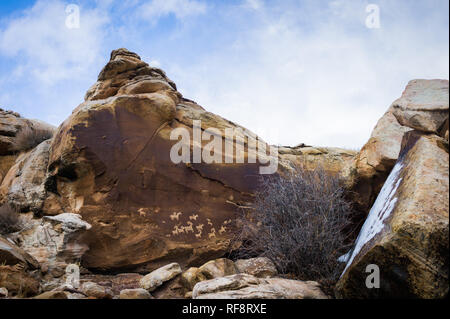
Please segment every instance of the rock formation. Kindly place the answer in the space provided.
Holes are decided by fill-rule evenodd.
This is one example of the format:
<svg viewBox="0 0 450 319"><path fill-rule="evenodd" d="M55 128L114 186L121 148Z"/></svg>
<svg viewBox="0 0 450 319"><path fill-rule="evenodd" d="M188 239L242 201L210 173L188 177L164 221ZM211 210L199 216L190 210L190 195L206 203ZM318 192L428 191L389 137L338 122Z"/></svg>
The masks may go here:
<svg viewBox="0 0 450 319"><path fill-rule="evenodd" d="M352 250L346 255L347 265L337 287L337 292L340 297L349 298L401 297L442 298L448 295L449 265L449 153L448 142L437 135L411 131L403 137L402 150L398 159L369 214ZM376 289L365 286L368 274L365 268L370 265L376 265L380 272L380 287Z"/></svg>
<svg viewBox="0 0 450 319"><path fill-rule="evenodd" d="M400 98L394 102L377 124L369 140L360 152L334 148L314 147L303 144L293 147L273 148L248 130L206 110L196 103L183 97L163 71L148 65L136 54L124 49L112 51L110 60L99 74L97 82L86 92L85 99L59 127L52 138L41 140L34 132L53 131L52 127L38 121L25 119L11 111L0 110L0 204L9 204L20 213L23 229L0 240L0 266L0 286L2 295L16 295L21 292L41 298L185 298L243 298L247 296L266 298L325 298L317 283L292 281L275 277L278 271L270 260L259 258L234 262L224 257L231 245L237 215L250 211L260 176L260 169L277 158L279 175L300 165L308 169L320 167L341 177L359 213L355 223L366 221L353 250L347 255L348 265L338 285L337 295L343 297L411 296L429 298L442 297L448 294L448 157L448 80L415 80L410 82ZM181 142L170 135L177 129L185 129L189 136L188 161L174 162L170 157L173 146ZM366 263L379 264L383 279L381 289L368 291L364 285ZM67 265L79 263L82 276L80 290L65 286ZM208 163L195 161L195 150L208 150L218 138L220 142L218 160ZM199 131L206 139L195 140L197 121L201 121ZM34 138L33 143L22 143L26 133ZM153 273L167 264L171 269ZM236 136L228 136L226 129L232 129ZM26 287L18 287L17 282L25 282ZM233 289L220 286L229 282ZM253 151L251 145L264 146Z"/></svg>
<svg viewBox="0 0 450 319"><path fill-rule="evenodd" d="M408 84L401 97L392 103L388 110L378 122L369 140L363 147L356 158L356 177L354 189L358 195L354 199L364 211L368 211L384 183L389 173L398 159L402 139L405 133L414 129L426 133L428 132L438 134L442 131L441 136L445 135L445 122L448 126L449 107L448 100L448 80L412 80Z"/></svg>

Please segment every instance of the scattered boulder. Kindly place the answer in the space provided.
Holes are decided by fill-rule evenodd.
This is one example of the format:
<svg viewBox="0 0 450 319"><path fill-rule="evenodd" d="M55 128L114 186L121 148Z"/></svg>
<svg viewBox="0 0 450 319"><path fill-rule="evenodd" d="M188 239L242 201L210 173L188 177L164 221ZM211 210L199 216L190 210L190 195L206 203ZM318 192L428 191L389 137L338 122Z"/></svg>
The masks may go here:
<svg viewBox="0 0 450 319"><path fill-rule="evenodd" d="M424 132L429 133L439 134L439 131L449 115L449 85L448 80L411 80L408 84L402 96L392 104L392 112L398 121L400 125Z"/></svg>
<svg viewBox="0 0 450 319"><path fill-rule="evenodd" d="M37 296L33 297L33 299L68 299L68 298L67 294L63 291L47 291L49 292L45 292Z"/></svg>
<svg viewBox="0 0 450 319"><path fill-rule="evenodd" d="M209 279L204 275L203 275L199 268L195 267L192 267L182 273L181 277L181 281L182 285L188 290L191 291L198 282L203 281Z"/></svg>
<svg viewBox="0 0 450 319"><path fill-rule="evenodd" d="M81 292L87 296L89 297L93 297L99 299L111 299L113 298L113 294L111 290L104 287L96 283L92 282L86 282L81 285Z"/></svg>
<svg viewBox="0 0 450 319"><path fill-rule="evenodd" d="M448 296L449 248L449 150L447 141L435 135L425 135L419 132L413 131L405 134L402 144L402 152L370 212L361 230L354 247L345 258L347 265L337 285L336 292L337 296L343 298L373 298L388 297L443 298ZM369 289L366 285L367 276L366 267L373 264L379 268L380 282L378 289Z"/></svg>
<svg viewBox="0 0 450 319"><path fill-rule="evenodd" d="M7 298L8 296L8 290L6 288L2 287L0 287L0 298Z"/></svg>
<svg viewBox="0 0 450 319"><path fill-rule="evenodd" d="M120 299L152 299L152 297L150 293L146 290L142 288L137 288L135 289L125 289L120 292Z"/></svg>
<svg viewBox="0 0 450 319"><path fill-rule="evenodd" d="M239 273L244 273L252 275L256 277L262 278L269 277L273 277L278 274L276 267L270 259L266 257L257 257L259 258L243 259L237 260L235 263L237 269Z"/></svg>
<svg viewBox="0 0 450 319"><path fill-rule="evenodd" d="M140 281L140 286L145 289L151 292L160 286L165 282L170 280L182 273L181 269L179 264L175 263L170 264L165 266L158 269L143 277Z"/></svg>
<svg viewBox="0 0 450 319"><path fill-rule="evenodd" d="M200 275L205 277L207 279L211 279L235 274L238 272L235 265L233 261L226 258L219 258L221 259L212 260L203 265L199 267L199 271Z"/></svg>
<svg viewBox="0 0 450 319"><path fill-rule="evenodd" d="M225 277L218 278L198 283L194 288L192 295L193 299L326 299L328 298L321 290L317 282L307 282L278 278L272 278L262 279L246 274L238 274Z"/></svg>

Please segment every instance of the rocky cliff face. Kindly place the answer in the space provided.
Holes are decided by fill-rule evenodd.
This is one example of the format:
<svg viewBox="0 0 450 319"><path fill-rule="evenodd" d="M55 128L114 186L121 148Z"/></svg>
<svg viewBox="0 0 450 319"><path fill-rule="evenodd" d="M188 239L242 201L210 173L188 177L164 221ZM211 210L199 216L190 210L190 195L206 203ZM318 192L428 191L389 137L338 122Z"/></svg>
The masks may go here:
<svg viewBox="0 0 450 319"><path fill-rule="evenodd" d="M45 183L50 195L43 205L52 209L43 214L55 214L66 212L80 214L92 227L85 239L89 249L82 257L82 264L87 267L106 270L127 269L151 270L170 260L176 260L183 265L195 264L223 255L228 247L232 223L240 206L249 206L257 182L258 164L219 164L173 163L170 158L171 148L177 142L170 139L171 132L177 128L184 128L192 134L192 120L201 120L202 130L212 127L220 129L236 126L232 123L206 111L194 102L184 99L162 70L150 67L135 54L123 49L112 52L110 61L101 72L96 83L87 92L86 99L59 128L50 147L47 178Z"/></svg>
<svg viewBox="0 0 450 319"><path fill-rule="evenodd" d="M184 270L223 256L228 249L238 214L250 211L261 169L276 158L280 175L300 164L310 170L321 166L327 171L341 176L357 208L362 212L356 221L362 223L372 208L350 257L347 268L339 284L338 294L343 297L364 296L388 296L394 292L404 296L441 297L446 294L442 284L448 277L448 213L448 174L445 170L448 165L448 80L414 80L409 83L401 98L394 102L376 126L370 139L360 152L303 145L277 148L278 153L270 153L273 149L247 129L209 112L194 102L183 97L163 71L148 65L136 54L124 49L112 51L110 60L100 73L97 82L87 91L85 99L59 127L53 137L30 149L17 148L17 136L28 127L38 129L48 127L42 123L24 119L12 112L0 111L0 202L9 204L21 211L25 226L22 231L9 236L10 243L14 242L34 258L41 268L45 280L44 291L56 284L52 279L62 277L68 264L79 262L85 271L104 271L110 273L129 271L146 273L176 261ZM361 290L362 271L367 262L377 262L383 269L383 276L388 279L378 294ZM179 141L170 137L173 132L182 128L189 136L188 161L174 162L171 158L171 150ZM211 139L220 141L217 154L220 161L195 163L194 158L196 150L211 147ZM36 291L36 276L22 273L30 278L30 291ZM195 140L195 125L201 134L209 134L207 139ZM179 284L175 281L163 289L172 291ZM235 137L227 135L226 129L234 129ZM263 145L262 149L251 150L250 145ZM16 270L7 265L2 274ZM384 185L390 191L380 192ZM139 275L132 275L134 284Z"/></svg>

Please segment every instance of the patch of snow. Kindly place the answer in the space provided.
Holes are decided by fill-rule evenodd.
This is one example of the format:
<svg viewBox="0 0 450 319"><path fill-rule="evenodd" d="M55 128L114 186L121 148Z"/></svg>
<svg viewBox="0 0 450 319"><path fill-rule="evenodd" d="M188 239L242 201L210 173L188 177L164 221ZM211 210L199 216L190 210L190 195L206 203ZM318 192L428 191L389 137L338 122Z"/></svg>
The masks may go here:
<svg viewBox="0 0 450 319"><path fill-rule="evenodd" d="M350 251L349 251L345 254L341 256L337 259L337 261L343 263L347 263L347 262L349 259L351 255L352 251L351 249Z"/></svg>
<svg viewBox="0 0 450 319"><path fill-rule="evenodd" d="M345 273L348 268L352 263L354 259L365 245L379 233L385 226L384 222L390 215L395 206L397 199L395 196L397 190L402 180L399 176L400 172L403 167L402 161L398 161L392 170L381 190L365 221L357 238L353 250L349 251L347 254L340 257L339 261L345 262L347 259L347 264L341 276Z"/></svg>

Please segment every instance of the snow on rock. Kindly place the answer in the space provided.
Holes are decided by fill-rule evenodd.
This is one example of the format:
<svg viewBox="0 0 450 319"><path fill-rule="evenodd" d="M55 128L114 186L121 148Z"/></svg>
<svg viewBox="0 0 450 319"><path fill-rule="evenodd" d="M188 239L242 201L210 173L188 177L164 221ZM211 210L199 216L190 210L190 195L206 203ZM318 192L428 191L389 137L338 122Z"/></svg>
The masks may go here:
<svg viewBox="0 0 450 319"><path fill-rule="evenodd" d="M347 264L341 276L346 272L348 268L364 246L379 233L382 231L385 226L384 221L389 217L393 210L397 201L396 192L402 180L399 176L402 168L403 167L402 160L399 160L392 170L370 211L366 220L356 240L354 248L346 254L340 257L339 260L343 262L347 261Z"/></svg>

